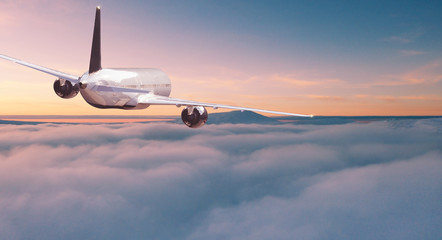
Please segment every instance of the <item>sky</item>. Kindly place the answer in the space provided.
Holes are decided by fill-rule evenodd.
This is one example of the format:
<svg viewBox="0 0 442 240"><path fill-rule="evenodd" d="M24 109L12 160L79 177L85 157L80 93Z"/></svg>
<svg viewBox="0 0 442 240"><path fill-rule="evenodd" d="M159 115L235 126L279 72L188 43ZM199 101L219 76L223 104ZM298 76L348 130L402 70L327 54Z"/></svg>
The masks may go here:
<svg viewBox="0 0 442 240"><path fill-rule="evenodd" d="M0 239L186 239L191 240L208 239L405 239L439 240L442 236L442 118L414 120L407 119L336 125L303 125L289 124L279 125L233 124L211 125L196 130L174 123L78 124L0 125Z"/></svg>
<svg viewBox="0 0 442 240"><path fill-rule="evenodd" d="M317 115L442 115L442 3L438 1L360 1L120 1L81 1L67 0L55 1L41 0L23 1L0 0L0 53L79 76L88 69L95 6L102 6L102 47L103 67L156 67L166 72L172 80L172 97L200 101ZM116 115L121 114L150 115L178 115L181 111L175 107L153 106L146 110L129 111L96 109L88 105L80 95L70 100L57 98L51 87L55 77L2 60L0 64L0 115L28 114L43 115Z"/></svg>

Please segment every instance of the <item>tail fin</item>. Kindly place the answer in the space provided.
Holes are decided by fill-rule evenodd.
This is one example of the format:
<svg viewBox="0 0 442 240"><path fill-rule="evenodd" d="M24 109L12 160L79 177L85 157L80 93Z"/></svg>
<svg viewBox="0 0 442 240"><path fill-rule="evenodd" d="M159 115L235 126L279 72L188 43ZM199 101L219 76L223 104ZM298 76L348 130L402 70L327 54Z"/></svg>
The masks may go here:
<svg viewBox="0 0 442 240"><path fill-rule="evenodd" d="M94 28L92 44L91 55L90 60L89 73L93 73L102 69L101 64L101 35L100 12L100 8L101 7L97 6L96 11Z"/></svg>

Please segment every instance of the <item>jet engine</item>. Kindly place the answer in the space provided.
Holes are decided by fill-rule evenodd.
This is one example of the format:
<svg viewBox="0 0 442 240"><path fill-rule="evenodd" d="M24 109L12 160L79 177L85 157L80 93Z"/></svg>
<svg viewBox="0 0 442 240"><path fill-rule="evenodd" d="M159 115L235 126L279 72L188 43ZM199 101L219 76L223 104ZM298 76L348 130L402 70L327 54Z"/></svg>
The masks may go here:
<svg viewBox="0 0 442 240"><path fill-rule="evenodd" d="M56 79L53 85L55 93L60 97L63 98L67 99L75 97L78 93L79 92L79 88L77 84L73 85L72 84L71 82L63 79Z"/></svg>
<svg viewBox="0 0 442 240"><path fill-rule="evenodd" d="M195 107L192 106L184 108L181 114L182 121L189 127L192 128L198 128L203 126L206 122L208 118L208 114L206 109L202 106L197 106Z"/></svg>

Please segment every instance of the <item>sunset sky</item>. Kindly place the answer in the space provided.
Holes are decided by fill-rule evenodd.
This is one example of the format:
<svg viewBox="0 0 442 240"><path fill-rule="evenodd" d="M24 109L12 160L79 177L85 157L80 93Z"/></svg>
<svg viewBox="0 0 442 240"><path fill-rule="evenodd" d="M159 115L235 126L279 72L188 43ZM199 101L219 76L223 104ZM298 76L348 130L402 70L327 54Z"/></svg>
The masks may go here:
<svg viewBox="0 0 442 240"><path fill-rule="evenodd" d="M88 69L95 6L102 6L102 49L103 67L156 67L166 72L172 80L172 97L201 101L316 115L442 115L442 2L438 1L359 1L102 1L47 0L17 1L1 0L0 5L0 53L79 76ZM68 100L57 97L52 88L55 77L6 61L0 60L0 115L34 114L69 115L107 114L146 115L178 115L181 111L175 107L152 106L146 110L129 111L96 109L88 105L81 96Z"/></svg>

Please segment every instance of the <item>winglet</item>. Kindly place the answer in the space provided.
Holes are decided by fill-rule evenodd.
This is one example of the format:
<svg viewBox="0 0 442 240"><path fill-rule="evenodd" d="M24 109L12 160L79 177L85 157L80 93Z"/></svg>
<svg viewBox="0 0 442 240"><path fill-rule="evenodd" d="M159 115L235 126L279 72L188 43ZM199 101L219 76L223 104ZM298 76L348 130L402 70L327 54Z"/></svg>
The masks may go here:
<svg viewBox="0 0 442 240"><path fill-rule="evenodd" d="M102 69L101 64L101 35L100 12L100 6L97 6L96 11L94 28L92 44L90 61L89 72L89 73L93 73L98 71Z"/></svg>

